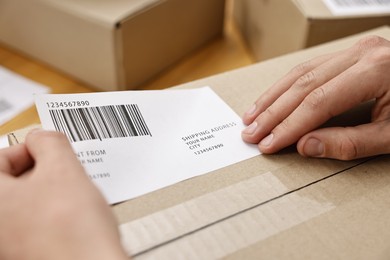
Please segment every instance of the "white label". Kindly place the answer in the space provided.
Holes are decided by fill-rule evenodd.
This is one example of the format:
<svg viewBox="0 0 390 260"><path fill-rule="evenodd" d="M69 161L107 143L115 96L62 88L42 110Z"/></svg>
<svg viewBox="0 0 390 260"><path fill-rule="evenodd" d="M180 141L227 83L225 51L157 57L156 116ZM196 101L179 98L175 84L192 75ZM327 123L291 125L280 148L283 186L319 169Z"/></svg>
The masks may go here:
<svg viewBox="0 0 390 260"><path fill-rule="evenodd" d="M390 0L323 0L324 2L334 15L355 15L376 14L390 14Z"/></svg>
<svg viewBox="0 0 390 260"><path fill-rule="evenodd" d="M43 127L47 129L62 131L68 136L78 157L92 179L102 191L110 204L129 199L229 165L250 158L259 154L257 147L243 142L240 134L244 126L239 116L209 88L205 88L189 90L131 91L60 95L37 95L36 103Z"/></svg>

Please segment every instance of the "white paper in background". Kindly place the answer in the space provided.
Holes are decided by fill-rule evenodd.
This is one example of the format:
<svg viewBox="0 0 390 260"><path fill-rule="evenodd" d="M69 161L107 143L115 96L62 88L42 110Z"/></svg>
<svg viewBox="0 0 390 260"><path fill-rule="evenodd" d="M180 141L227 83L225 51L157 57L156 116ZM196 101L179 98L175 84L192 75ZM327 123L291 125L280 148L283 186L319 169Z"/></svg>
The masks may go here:
<svg viewBox="0 0 390 260"><path fill-rule="evenodd" d="M5 148L9 146L8 139L8 137L6 136L0 136L0 149Z"/></svg>
<svg viewBox="0 0 390 260"><path fill-rule="evenodd" d="M46 87L30 80L12 72L0 66L0 125L11 119L15 116L20 113L34 104L34 99L33 94L40 94L49 92L49 88Z"/></svg>
<svg viewBox="0 0 390 260"><path fill-rule="evenodd" d="M359 15L380 14L390 14L390 0L323 0L332 13L337 16Z"/></svg>
<svg viewBox="0 0 390 260"><path fill-rule="evenodd" d="M244 126L239 116L208 87L198 89L186 90L139 91L108 92L98 93L57 95L40 95L36 97L36 103L43 128L53 130L57 128L66 133L71 140L74 149L89 175L101 190L110 204L120 202L223 167L250 158L259 154L257 146L243 143L240 133ZM126 137L113 137L126 135L130 135Z"/></svg>

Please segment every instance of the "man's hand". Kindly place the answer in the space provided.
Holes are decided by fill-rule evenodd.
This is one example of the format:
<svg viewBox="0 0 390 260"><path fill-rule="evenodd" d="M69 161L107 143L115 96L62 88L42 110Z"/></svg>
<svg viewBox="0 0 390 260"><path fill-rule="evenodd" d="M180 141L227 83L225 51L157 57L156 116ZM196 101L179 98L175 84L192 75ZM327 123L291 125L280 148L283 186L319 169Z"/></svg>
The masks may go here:
<svg viewBox="0 0 390 260"><path fill-rule="evenodd" d="M37 131L27 135L26 143L0 150L0 259L127 259L121 247L115 219L109 207L97 189L89 179L74 153L66 138L61 133Z"/></svg>
<svg viewBox="0 0 390 260"><path fill-rule="evenodd" d="M351 48L331 54L318 57L297 66L265 92L243 116L243 120L248 126L242 133L243 140L252 143L258 143L259 149L266 154L274 153L296 142L298 151L302 156L333 158L343 160L348 160L381 154L390 153L390 42L377 36L370 36L361 40ZM329 119L346 111L364 102L375 99L375 104L372 110L372 116L371 123L350 127L335 127L316 129Z"/></svg>

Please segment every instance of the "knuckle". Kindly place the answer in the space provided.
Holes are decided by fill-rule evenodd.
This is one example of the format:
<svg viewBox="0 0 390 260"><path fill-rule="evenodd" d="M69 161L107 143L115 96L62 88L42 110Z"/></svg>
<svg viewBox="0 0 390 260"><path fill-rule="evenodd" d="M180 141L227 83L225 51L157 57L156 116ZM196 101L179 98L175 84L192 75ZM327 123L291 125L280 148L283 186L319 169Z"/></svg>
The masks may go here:
<svg viewBox="0 0 390 260"><path fill-rule="evenodd" d="M282 130L283 132L287 132L291 131L291 124L289 118L284 118L286 119L282 120L278 127L279 128L275 131Z"/></svg>
<svg viewBox="0 0 390 260"><path fill-rule="evenodd" d="M265 116L267 118L274 118L276 116L277 112L277 111L271 106L269 107L264 111L262 116Z"/></svg>
<svg viewBox="0 0 390 260"><path fill-rule="evenodd" d="M356 140L353 139L349 137L347 137L340 142L339 151L340 159L343 160L350 160L358 158L361 153L362 155L362 147L357 144Z"/></svg>
<svg viewBox="0 0 390 260"><path fill-rule="evenodd" d="M387 69L388 63L390 60L390 46L386 46L388 47L379 47L371 51L370 53L371 54L366 56L369 63L378 64L382 64L384 61L386 66L385 69Z"/></svg>
<svg viewBox="0 0 390 260"><path fill-rule="evenodd" d="M367 36L358 41L358 43L360 46L373 47L377 47L383 45L386 41L385 39L379 36L375 35L371 35Z"/></svg>
<svg viewBox="0 0 390 260"><path fill-rule="evenodd" d="M291 73L297 74L301 75L301 74L305 73L311 69L311 61L307 61L302 63L301 63L295 66L291 71Z"/></svg>
<svg viewBox="0 0 390 260"><path fill-rule="evenodd" d="M368 50L376 49L379 47L384 46L388 44L388 41L383 38L379 36L373 35L369 35L371 36L367 36L361 39L355 44L354 48L355 48L360 51L366 52Z"/></svg>
<svg viewBox="0 0 390 260"><path fill-rule="evenodd" d="M303 89L307 88L309 86L314 82L315 82L316 78L317 78L315 72L311 70L300 77L298 79L294 84L292 87L294 88Z"/></svg>
<svg viewBox="0 0 390 260"><path fill-rule="evenodd" d="M308 95L304 100L302 104L305 108L310 109L317 109L323 105L326 101L326 95L324 90L322 89L324 88L317 88Z"/></svg>

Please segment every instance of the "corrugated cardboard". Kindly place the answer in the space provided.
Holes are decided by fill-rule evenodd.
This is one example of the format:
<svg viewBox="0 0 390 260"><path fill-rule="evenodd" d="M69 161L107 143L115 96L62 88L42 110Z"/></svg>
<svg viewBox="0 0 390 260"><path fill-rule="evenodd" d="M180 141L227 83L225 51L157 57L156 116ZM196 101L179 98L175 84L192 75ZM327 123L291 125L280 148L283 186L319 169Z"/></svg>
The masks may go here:
<svg viewBox="0 0 390 260"><path fill-rule="evenodd" d="M245 39L252 50L257 60L263 60L322 43L357 33L384 25L390 25L390 14L375 14L344 16L336 16L332 14L322 0L235 0L234 5L234 17Z"/></svg>
<svg viewBox="0 0 390 260"><path fill-rule="evenodd" d="M292 146L274 155L262 155L174 185L114 206L113 209L121 224L120 228L126 248L137 259L213 259L217 258L240 259L389 259L390 255L390 212L389 208L390 202L390 156L383 156L346 162L326 159L312 159L301 157ZM237 113L242 114L264 90L297 64L315 56L349 47L364 35L361 34L273 59L244 68L179 86L181 88L192 88L210 85ZM377 34L390 40L390 27L384 27L363 34Z"/></svg>
<svg viewBox="0 0 390 260"><path fill-rule="evenodd" d="M224 6L224 0L126 0L104 1L70 0L1 0L0 5L0 42L4 43L35 58L40 60L90 85L103 90L114 90L131 89L149 79L190 52L221 33L223 28Z"/></svg>

